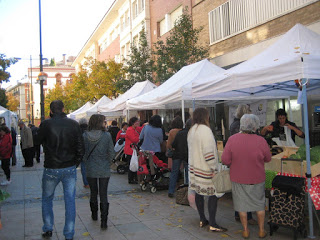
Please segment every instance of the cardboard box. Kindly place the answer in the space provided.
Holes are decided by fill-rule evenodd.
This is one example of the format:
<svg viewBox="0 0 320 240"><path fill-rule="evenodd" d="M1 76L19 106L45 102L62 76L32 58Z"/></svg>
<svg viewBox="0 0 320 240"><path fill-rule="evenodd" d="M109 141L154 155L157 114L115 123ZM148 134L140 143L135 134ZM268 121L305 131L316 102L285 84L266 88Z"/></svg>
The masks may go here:
<svg viewBox="0 0 320 240"><path fill-rule="evenodd" d="M291 155L296 153L299 148L297 147L283 147L284 151L283 152L273 156L271 162L265 164L265 169L274 171L281 172L281 158L285 157L289 157ZM304 177L307 170L307 164L305 160L302 163L302 168L301 166L301 162L291 161L287 160L289 161L283 161L283 172L301 175L301 168L302 170L302 174ZM320 175L320 163L311 166L311 173L312 177L314 177L318 175Z"/></svg>

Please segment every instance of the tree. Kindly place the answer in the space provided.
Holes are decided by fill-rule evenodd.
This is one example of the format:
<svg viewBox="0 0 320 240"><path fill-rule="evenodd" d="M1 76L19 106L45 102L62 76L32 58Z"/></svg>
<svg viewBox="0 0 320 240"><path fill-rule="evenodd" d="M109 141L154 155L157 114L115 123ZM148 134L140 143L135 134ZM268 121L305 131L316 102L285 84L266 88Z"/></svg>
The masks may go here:
<svg viewBox="0 0 320 240"><path fill-rule="evenodd" d="M5 70L11 66L11 65L16 63L18 60L14 58L6 58L6 55L2 54L0 54L0 84L3 81L8 82L10 77L11 77L10 73Z"/></svg>
<svg viewBox="0 0 320 240"><path fill-rule="evenodd" d="M19 100L15 97L14 97L12 93L7 93L7 97L8 101L7 105L9 110L14 112L17 111L20 104Z"/></svg>
<svg viewBox="0 0 320 240"><path fill-rule="evenodd" d="M7 97L5 93L5 89L2 89L1 87L0 92L0 105L5 108L7 108L7 105L8 101Z"/></svg>
<svg viewBox="0 0 320 240"><path fill-rule="evenodd" d="M122 91L126 91L132 87L135 83L147 80L153 82L153 78L152 74L154 70L154 60L152 59L151 50L148 44L146 33L144 27L140 32L138 47L135 42L132 42L130 49L131 53L128 59L126 59L126 63L127 79L123 79L123 80L119 82L119 87Z"/></svg>
<svg viewBox="0 0 320 240"><path fill-rule="evenodd" d="M57 84L54 89L50 90L46 96L45 103L45 111L47 115L49 112L49 104L54 100L59 99L63 101L65 106L65 112L68 113L72 110L75 110L89 101L93 102L94 100L99 99L104 95L105 95L111 98L118 96L120 92L116 83L125 77L125 72L122 64L118 64L113 60L106 62L97 61L92 58L88 58L86 62L81 66L79 72L72 77L72 83L68 83L63 86Z"/></svg>
<svg viewBox="0 0 320 240"><path fill-rule="evenodd" d="M209 55L209 49L206 47L198 45L199 35L203 28L203 27L193 29L192 18L188 13L188 9L185 8L181 17L175 22L174 27L170 32L170 35L166 39L166 41L158 40L154 45L154 53L157 59L156 66L157 81L163 82L170 78L174 74L178 71L184 66L194 63L208 57Z"/></svg>
<svg viewBox="0 0 320 240"><path fill-rule="evenodd" d="M50 62L50 66L56 66L56 63L54 58L51 58Z"/></svg>

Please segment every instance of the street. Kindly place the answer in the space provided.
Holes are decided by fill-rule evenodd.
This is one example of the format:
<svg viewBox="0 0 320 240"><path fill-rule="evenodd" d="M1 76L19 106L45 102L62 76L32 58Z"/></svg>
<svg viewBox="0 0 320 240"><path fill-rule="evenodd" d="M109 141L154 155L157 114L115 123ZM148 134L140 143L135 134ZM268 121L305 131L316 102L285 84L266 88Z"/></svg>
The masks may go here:
<svg viewBox="0 0 320 240"><path fill-rule="evenodd" d="M197 211L190 207L175 204L175 199L168 198L166 189L153 194L148 191L142 192L138 185L129 185L127 181L127 175L120 175L116 172L112 173L109 185L109 195L110 209L108 223L108 229L104 231L100 230L100 215L97 222L92 221L89 203L89 189L84 189L80 169L78 167L76 205L77 210L74 240L79 240L96 239L94 240L107 239L197 239L241 239L241 223L235 222L231 194L227 194L218 201L217 223L229 230L225 233L210 233L207 228L203 229L199 228L199 219ZM0 240L32 240L41 239L42 226L41 205L41 182L43 166L43 154L41 154L41 163L35 163L33 168L21 168L24 163L19 146L17 146L17 166L11 167L12 173L12 184L0 188L12 194L9 198L1 204L1 219L3 226L0 235ZM55 194L54 205L55 223L52 240L64 239L63 233L64 221L64 206L62 185L58 184ZM293 234L292 230L281 228L270 238L269 234L266 239L293 239ZM258 239L258 226L250 226L250 239ZM266 214L266 230L269 230L267 223L268 214ZM0 178L4 178L2 169Z"/></svg>

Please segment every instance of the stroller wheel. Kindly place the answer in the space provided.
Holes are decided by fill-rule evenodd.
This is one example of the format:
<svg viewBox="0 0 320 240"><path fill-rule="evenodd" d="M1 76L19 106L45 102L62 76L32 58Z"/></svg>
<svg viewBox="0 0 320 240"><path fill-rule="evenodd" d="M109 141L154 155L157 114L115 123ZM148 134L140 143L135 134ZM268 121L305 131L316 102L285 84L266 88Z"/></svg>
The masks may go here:
<svg viewBox="0 0 320 240"><path fill-rule="evenodd" d="M126 169L124 165L119 165L117 168L118 175L119 174L125 174L126 170Z"/></svg>
<svg viewBox="0 0 320 240"><path fill-rule="evenodd" d="M150 189L151 194L152 193L155 193L157 191L156 187L152 186Z"/></svg>
<svg viewBox="0 0 320 240"><path fill-rule="evenodd" d="M146 191L147 190L147 186L144 182L141 186L141 190L144 191Z"/></svg>

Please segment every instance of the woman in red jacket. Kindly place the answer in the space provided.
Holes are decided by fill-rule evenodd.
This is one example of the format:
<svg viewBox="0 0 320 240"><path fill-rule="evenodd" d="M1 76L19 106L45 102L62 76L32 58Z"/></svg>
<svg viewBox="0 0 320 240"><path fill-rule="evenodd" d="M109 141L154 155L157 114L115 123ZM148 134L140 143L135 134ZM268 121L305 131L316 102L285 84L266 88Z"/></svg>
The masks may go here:
<svg viewBox="0 0 320 240"><path fill-rule="evenodd" d="M139 137L141 130L140 124L140 120L136 117L132 117L129 121L129 126L126 132L125 138L125 142L124 153L126 156L126 160L129 164L130 167L130 163L133 152L131 145L132 143L137 144L139 141ZM135 172L130 171L130 168L128 171L128 180L129 184L137 184L137 173Z"/></svg>
<svg viewBox="0 0 320 240"><path fill-rule="evenodd" d="M5 126L1 126L0 129L0 154L1 162L2 162L1 166L5 174L7 179L0 184L2 185L7 185L11 183L10 176L10 160L12 149L12 139L9 128Z"/></svg>

